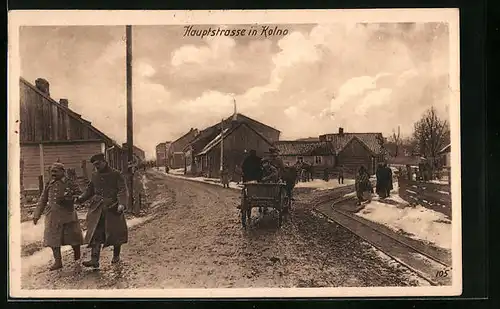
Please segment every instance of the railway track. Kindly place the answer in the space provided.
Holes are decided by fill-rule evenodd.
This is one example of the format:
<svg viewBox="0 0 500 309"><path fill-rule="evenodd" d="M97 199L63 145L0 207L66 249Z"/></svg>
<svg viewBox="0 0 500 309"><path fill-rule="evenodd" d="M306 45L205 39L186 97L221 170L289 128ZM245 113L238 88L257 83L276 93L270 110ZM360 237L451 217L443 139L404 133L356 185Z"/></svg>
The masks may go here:
<svg viewBox="0 0 500 309"><path fill-rule="evenodd" d="M334 205L349 198L341 197L332 202L319 201L315 206L315 212L326 218L334 221L384 253L396 262L410 270L422 279L434 286L442 286L451 285L451 264L437 257L425 252L406 242L376 228L371 224L353 214L334 208Z"/></svg>

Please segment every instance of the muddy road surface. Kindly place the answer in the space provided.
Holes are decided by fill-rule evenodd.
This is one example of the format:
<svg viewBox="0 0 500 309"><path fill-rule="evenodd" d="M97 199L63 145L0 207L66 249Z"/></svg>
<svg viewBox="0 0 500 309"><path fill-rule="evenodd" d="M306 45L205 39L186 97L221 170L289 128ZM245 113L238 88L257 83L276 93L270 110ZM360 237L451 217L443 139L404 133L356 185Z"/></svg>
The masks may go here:
<svg viewBox="0 0 500 309"><path fill-rule="evenodd" d="M332 192L326 193L311 192L298 194L292 212L285 218L281 230L277 226L277 216L272 211L262 217L255 208L250 226L245 230L241 227L239 211L236 207L240 201L240 193L235 190L173 178L155 171L148 171L146 185L153 215L152 219L132 228L129 235L129 243L122 248L122 261L116 265L111 265L112 248L103 250L100 270L85 269L80 262L73 262L70 251L64 255L64 269L52 272L47 271L50 261L43 265L22 268L22 289L57 289L176 288L314 287L404 286L423 284L411 272L395 263L344 228L315 215L312 211L312 201ZM89 249L82 247L85 260L89 257Z"/></svg>

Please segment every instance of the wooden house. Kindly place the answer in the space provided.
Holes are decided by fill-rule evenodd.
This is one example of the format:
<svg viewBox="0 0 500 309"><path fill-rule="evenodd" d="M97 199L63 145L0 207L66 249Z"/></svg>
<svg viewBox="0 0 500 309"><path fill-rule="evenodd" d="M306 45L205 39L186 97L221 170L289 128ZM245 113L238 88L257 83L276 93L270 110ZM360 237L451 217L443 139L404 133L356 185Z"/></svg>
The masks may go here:
<svg viewBox="0 0 500 309"><path fill-rule="evenodd" d="M167 151L167 160L169 168L174 169L185 168L185 157L184 150L187 145L195 138L198 133L198 129L191 128L188 132L171 143Z"/></svg>
<svg viewBox="0 0 500 309"><path fill-rule="evenodd" d="M335 167L342 165L348 170L354 172L361 166L365 166L371 174L375 173L377 165L384 160L384 152L383 143L384 139L381 133L348 133L344 132L343 128L339 128L338 133L328 134L324 134L319 137L320 141L331 143L335 151Z"/></svg>
<svg viewBox="0 0 500 309"><path fill-rule="evenodd" d="M71 168L82 174L90 175L92 171L92 166L89 162L90 157L97 153L105 153L107 161L113 168L122 169L122 149L117 143L93 126L89 121L85 120L78 114L70 109L68 100L62 98L58 102L50 97L49 84L45 79L37 79L34 85L21 77L20 82L20 145L21 171L21 188L28 191L38 191L48 179L50 165L57 161L63 163L67 168Z"/></svg>
<svg viewBox="0 0 500 309"><path fill-rule="evenodd" d="M251 126L245 122L237 122L233 122L213 139L209 143L204 146L202 150L194 155L195 169L197 172L210 177L220 177L221 155L221 149L223 149L223 163L230 173L234 172L237 165L241 165L251 149L256 150L257 154L262 157L273 145L273 143ZM192 156L192 149L190 149L191 154Z"/></svg>
<svg viewBox="0 0 500 309"><path fill-rule="evenodd" d="M335 152L332 144L328 142L313 141L305 140L297 140L295 141L279 141L275 143L275 147L278 149L280 158L282 159L285 164L294 165L297 163L304 162L316 167L323 169L327 167L331 168L335 167Z"/></svg>
<svg viewBox="0 0 500 309"><path fill-rule="evenodd" d="M225 154L228 153L228 168L232 171L237 164L241 166L240 160L246 156L246 151L254 149L263 156L264 152L269 150L270 145L279 140L281 132L274 128L242 114L238 113L234 113L233 115L224 119L220 122L200 131L190 143L184 148L186 169L186 173L193 174L204 174L208 175L210 170L210 175L219 173L220 165L220 158L216 159L219 165L216 169L214 162L205 162L202 160L208 160L211 156L204 153L208 147L213 145L220 136L223 127L225 131L224 139L230 137L226 135L231 133L230 142L227 146L224 143ZM212 168L207 168L209 164Z"/></svg>

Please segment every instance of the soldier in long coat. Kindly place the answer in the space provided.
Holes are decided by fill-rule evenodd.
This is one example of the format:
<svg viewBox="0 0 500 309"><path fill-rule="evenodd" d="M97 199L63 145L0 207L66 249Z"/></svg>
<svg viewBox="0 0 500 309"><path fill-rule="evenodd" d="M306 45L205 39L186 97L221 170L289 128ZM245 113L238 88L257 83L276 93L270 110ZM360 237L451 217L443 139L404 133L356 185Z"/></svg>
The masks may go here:
<svg viewBox="0 0 500 309"><path fill-rule="evenodd" d="M114 246L112 263L117 263L120 259L121 245L127 243L128 239L128 230L124 213L128 195L128 191L123 177L120 172L111 168L106 162L103 154L98 154L91 157L90 161L96 169L86 190L78 199L79 203L90 199L90 206L86 217L87 223L87 230L84 241L91 249L91 259L82 263L84 266L98 268L99 266L100 253L101 247Z"/></svg>
<svg viewBox="0 0 500 309"><path fill-rule="evenodd" d="M52 248L54 259L54 264L50 266L49 270L54 270L63 268L61 250L62 245L72 245L75 260L79 260L81 256L80 247L83 243L83 236L76 212L74 206L74 200L81 192L77 184L73 181L65 176L65 171L63 163L54 163L51 167L51 180L46 183L33 217L33 221L35 226L45 211L46 213L44 231L44 245Z"/></svg>

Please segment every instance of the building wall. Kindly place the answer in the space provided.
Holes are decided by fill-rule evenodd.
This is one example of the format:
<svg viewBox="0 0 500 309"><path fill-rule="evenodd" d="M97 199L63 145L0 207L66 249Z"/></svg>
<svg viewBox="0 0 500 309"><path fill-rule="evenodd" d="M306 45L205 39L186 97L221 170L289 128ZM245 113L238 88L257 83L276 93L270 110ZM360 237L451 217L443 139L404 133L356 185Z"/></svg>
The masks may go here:
<svg viewBox="0 0 500 309"><path fill-rule="evenodd" d="M94 142L88 143L49 144L21 145L21 159L23 162L23 185L25 190L39 190L39 182L38 178L41 174L44 178L44 184L50 178L49 169L52 164L58 161L64 164L66 169L72 168L76 170L77 176L83 176L82 167L82 161L86 161L87 175L92 175L93 167L89 160L92 155L101 152L102 148L102 143Z"/></svg>
<svg viewBox="0 0 500 309"><path fill-rule="evenodd" d="M167 165L166 164L166 145L165 143L161 143L156 146L156 164L158 167Z"/></svg>
<svg viewBox="0 0 500 309"><path fill-rule="evenodd" d="M357 139L353 139L339 154L337 163L343 165L352 172L354 172L358 170L360 166L364 166L368 169L370 173L374 173L376 165L378 164L378 160L374 157L372 155Z"/></svg>
<svg viewBox="0 0 500 309"><path fill-rule="evenodd" d="M249 149L255 149L258 156L263 157L271 146L256 133L245 125L241 125L230 135L224 139L224 163L227 167L230 173L234 172L236 165L241 165L248 154ZM220 143L210 151L206 156L206 158L199 158L200 164L199 170L206 173L211 177L218 177L220 169ZM205 162L204 165L200 163Z"/></svg>
<svg viewBox="0 0 500 309"><path fill-rule="evenodd" d="M169 163L169 167L175 169L184 167L184 156L179 154L183 153L184 148L188 145L188 143L194 139L198 131L192 128L188 133L183 136L170 144L167 150L167 162Z"/></svg>
<svg viewBox="0 0 500 309"><path fill-rule="evenodd" d="M302 161L315 166L326 167L334 167L335 165L335 157L334 155L326 156L294 156L291 155L287 156L280 156L282 159L284 163L288 163L289 165L293 165L297 163L300 157L301 159L302 157Z"/></svg>

